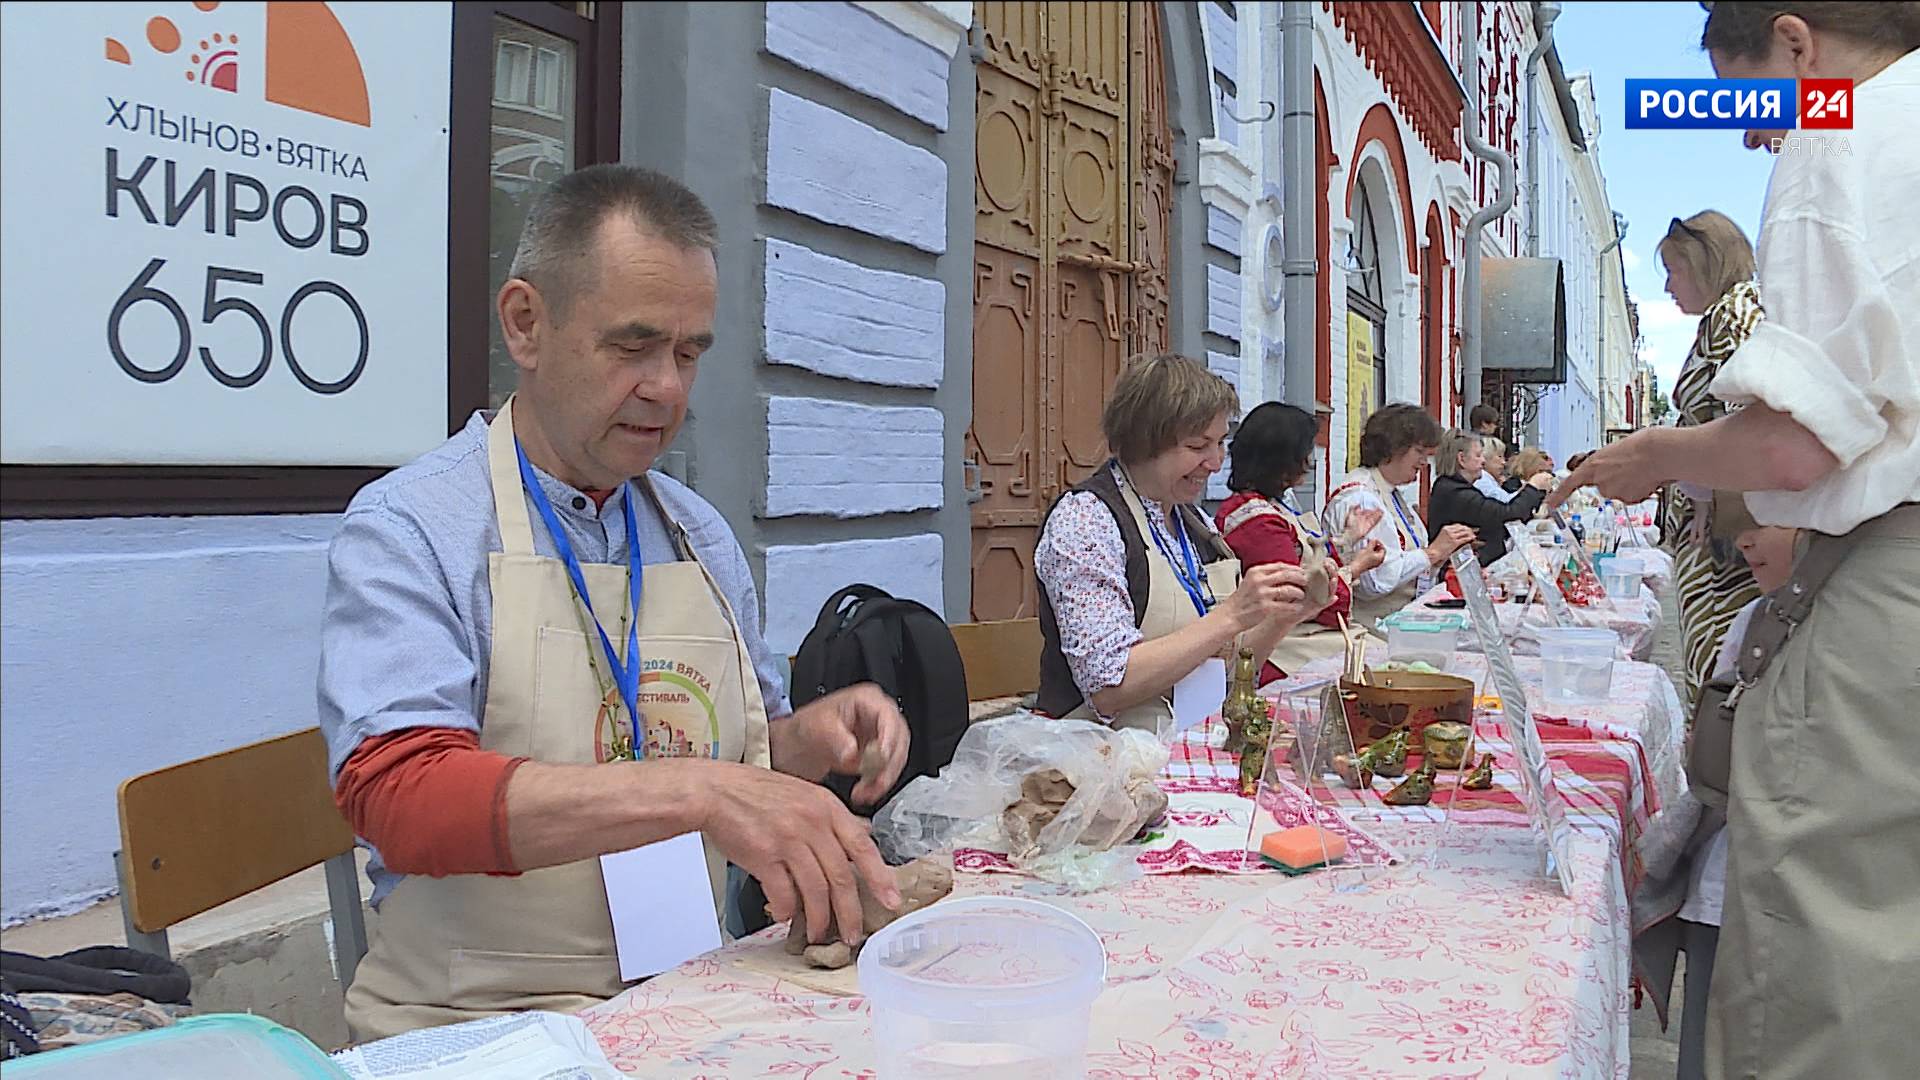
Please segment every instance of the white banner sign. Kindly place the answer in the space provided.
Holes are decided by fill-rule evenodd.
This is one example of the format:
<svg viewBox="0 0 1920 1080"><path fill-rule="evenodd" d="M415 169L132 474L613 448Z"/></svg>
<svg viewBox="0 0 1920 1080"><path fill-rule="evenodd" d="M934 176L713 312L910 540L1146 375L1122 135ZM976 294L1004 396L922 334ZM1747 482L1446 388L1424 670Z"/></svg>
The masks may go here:
<svg viewBox="0 0 1920 1080"><path fill-rule="evenodd" d="M389 465L403 463L446 437L446 287L451 8L449 4L184 3L0 5L0 290L0 456L9 464Z"/></svg>

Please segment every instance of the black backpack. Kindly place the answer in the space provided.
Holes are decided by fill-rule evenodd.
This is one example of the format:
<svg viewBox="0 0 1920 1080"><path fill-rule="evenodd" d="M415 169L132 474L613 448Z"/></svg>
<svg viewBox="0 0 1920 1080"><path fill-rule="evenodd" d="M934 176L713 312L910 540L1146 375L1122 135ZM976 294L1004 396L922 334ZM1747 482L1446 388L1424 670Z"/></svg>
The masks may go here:
<svg viewBox="0 0 1920 1080"><path fill-rule="evenodd" d="M908 759L895 786L874 806L854 807L850 796L858 778L830 775L824 783L856 814L870 815L915 777L935 775L950 762L969 723L969 700L959 650L942 616L918 602L898 599L874 586L862 584L841 589L823 604L819 617L795 656L789 690L792 704L797 708L836 690L873 681L901 707L912 738ZM741 934L751 934L771 924L761 883L748 877L737 898Z"/></svg>
<svg viewBox="0 0 1920 1080"><path fill-rule="evenodd" d="M819 617L794 657L790 694L795 709L833 691L864 682L873 682L899 703L912 737L907 763L894 787L874 806L854 807L850 797L858 778L831 775L826 783L854 812L870 814L916 777L935 775L950 762L969 722L969 701L961 656L944 618L921 603L896 598L875 586L860 584L841 589L823 604Z"/></svg>

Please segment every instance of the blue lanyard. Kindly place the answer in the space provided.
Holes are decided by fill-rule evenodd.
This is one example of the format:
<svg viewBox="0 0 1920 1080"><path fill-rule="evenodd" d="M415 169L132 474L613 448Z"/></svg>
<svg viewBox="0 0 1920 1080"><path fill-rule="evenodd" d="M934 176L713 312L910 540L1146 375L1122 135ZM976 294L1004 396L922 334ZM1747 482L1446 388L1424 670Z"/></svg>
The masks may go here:
<svg viewBox="0 0 1920 1080"><path fill-rule="evenodd" d="M579 599L591 616L629 720L634 757L637 761L643 754L639 728L637 697L640 668L637 634L643 588L643 567L631 490L623 493L623 505L629 553L631 619L628 630L624 664L595 612L579 561L550 501L541 486L530 462L516 439L516 451L522 481L547 529Z"/></svg>
<svg viewBox="0 0 1920 1080"><path fill-rule="evenodd" d="M1173 567L1183 589L1188 595L1199 615L1205 616L1213 603L1210 586L1201 572L1192 546L1188 538L1176 506L1172 516L1176 535L1179 541L1181 558L1176 560L1171 547L1159 527L1149 521L1149 526L1157 546Z"/></svg>
<svg viewBox="0 0 1920 1080"><path fill-rule="evenodd" d="M1312 539L1320 539L1324 537L1324 532L1316 532L1306 524L1304 511L1295 508L1291 503L1287 494L1283 493L1278 501L1280 506L1291 515L1296 525Z"/></svg>
<svg viewBox="0 0 1920 1080"><path fill-rule="evenodd" d="M1418 540L1419 532L1414 527L1406 512L1401 498L1397 490L1392 490L1390 494L1395 511L1405 529L1406 536L1410 544L1414 544Z"/></svg>

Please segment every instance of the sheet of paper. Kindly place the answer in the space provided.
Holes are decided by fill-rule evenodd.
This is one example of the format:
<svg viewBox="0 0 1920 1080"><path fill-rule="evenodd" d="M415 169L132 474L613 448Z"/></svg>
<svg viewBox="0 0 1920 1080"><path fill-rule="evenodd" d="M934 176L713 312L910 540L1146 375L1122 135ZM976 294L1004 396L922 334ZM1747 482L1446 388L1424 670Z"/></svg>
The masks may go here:
<svg viewBox="0 0 1920 1080"><path fill-rule="evenodd" d="M1216 657L1206 660L1192 673L1175 685L1173 695L1173 725L1175 734L1193 727L1221 712L1227 692L1227 668L1224 659Z"/></svg>
<svg viewBox="0 0 1920 1080"><path fill-rule="evenodd" d="M602 871L613 922L621 979L627 981L654 976L722 946L701 834L689 833L631 850L601 856Z"/></svg>
<svg viewBox="0 0 1920 1080"><path fill-rule="evenodd" d="M552 1012L526 1012L411 1032L334 1054L333 1061L353 1080L617 1080L622 1074L612 1068L583 1022L576 1017Z"/></svg>

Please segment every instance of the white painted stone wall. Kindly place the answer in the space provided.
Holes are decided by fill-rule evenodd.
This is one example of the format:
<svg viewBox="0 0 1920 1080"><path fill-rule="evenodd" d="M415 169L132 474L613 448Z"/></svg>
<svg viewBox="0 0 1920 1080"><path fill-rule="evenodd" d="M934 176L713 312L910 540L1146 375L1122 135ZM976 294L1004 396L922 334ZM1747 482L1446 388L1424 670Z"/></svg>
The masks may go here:
<svg viewBox="0 0 1920 1080"><path fill-rule="evenodd" d="M939 508L943 503L944 417L931 407L877 407L817 398L773 397L767 402L768 445L765 517L809 514L848 518Z"/></svg>
<svg viewBox="0 0 1920 1080"><path fill-rule="evenodd" d="M766 361L835 379L796 394L788 381L766 399L768 456L759 516L768 522L763 543L769 642L777 650L795 650L828 595L849 583L867 582L945 612L943 571L945 547L969 538L915 530L934 525L924 512L947 506L948 424L928 393L947 382L948 290L940 279L900 268L925 259L895 260L890 268L866 265L855 251L874 251L871 242L802 245L775 225L764 245ZM831 105L776 88L769 90L765 203L933 256L948 254L949 166L971 184L972 160L948 163L932 152ZM936 133L949 128L950 63L973 13L969 4L807 2L767 4L767 52L880 103ZM880 404L856 386L892 388Z"/></svg>
<svg viewBox="0 0 1920 1080"><path fill-rule="evenodd" d="M951 53L910 37L878 15L846 4L813 0L787 0L766 5L766 47L769 52L858 91L944 132L948 123L948 66Z"/></svg>
<svg viewBox="0 0 1920 1080"><path fill-rule="evenodd" d="M905 387L935 388L941 384L944 373L946 288L934 279L870 268L771 237L765 244L765 356L770 363L796 366L836 378Z"/></svg>
<svg viewBox="0 0 1920 1080"><path fill-rule="evenodd" d="M128 777L317 723L318 620L325 590L325 550L338 524L335 514L259 517L136 518L6 522L0 533L0 793L0 918L7 922L76 910L115 888L110 854L118 847L116 787Z"/></svg>
<svg viewBox="0 0 1920 1080"><path fill-rule="evenodd" d="M918 601L939 612L945 609L942 575L943 543L937 534L908 536L767 548L766 635L771 649L789 655L795 651L813 625L820 608L831 595L849 583L866 581L898 597Z"/></svg>
<svg viewBox="0 0 1920 1080"><path fill-rule="evenodd" d="M831 224L844 226L937 254L946 251L947 164L938 157L834 109L776 88L769 91L767 150L767 202Z"/></svg>

